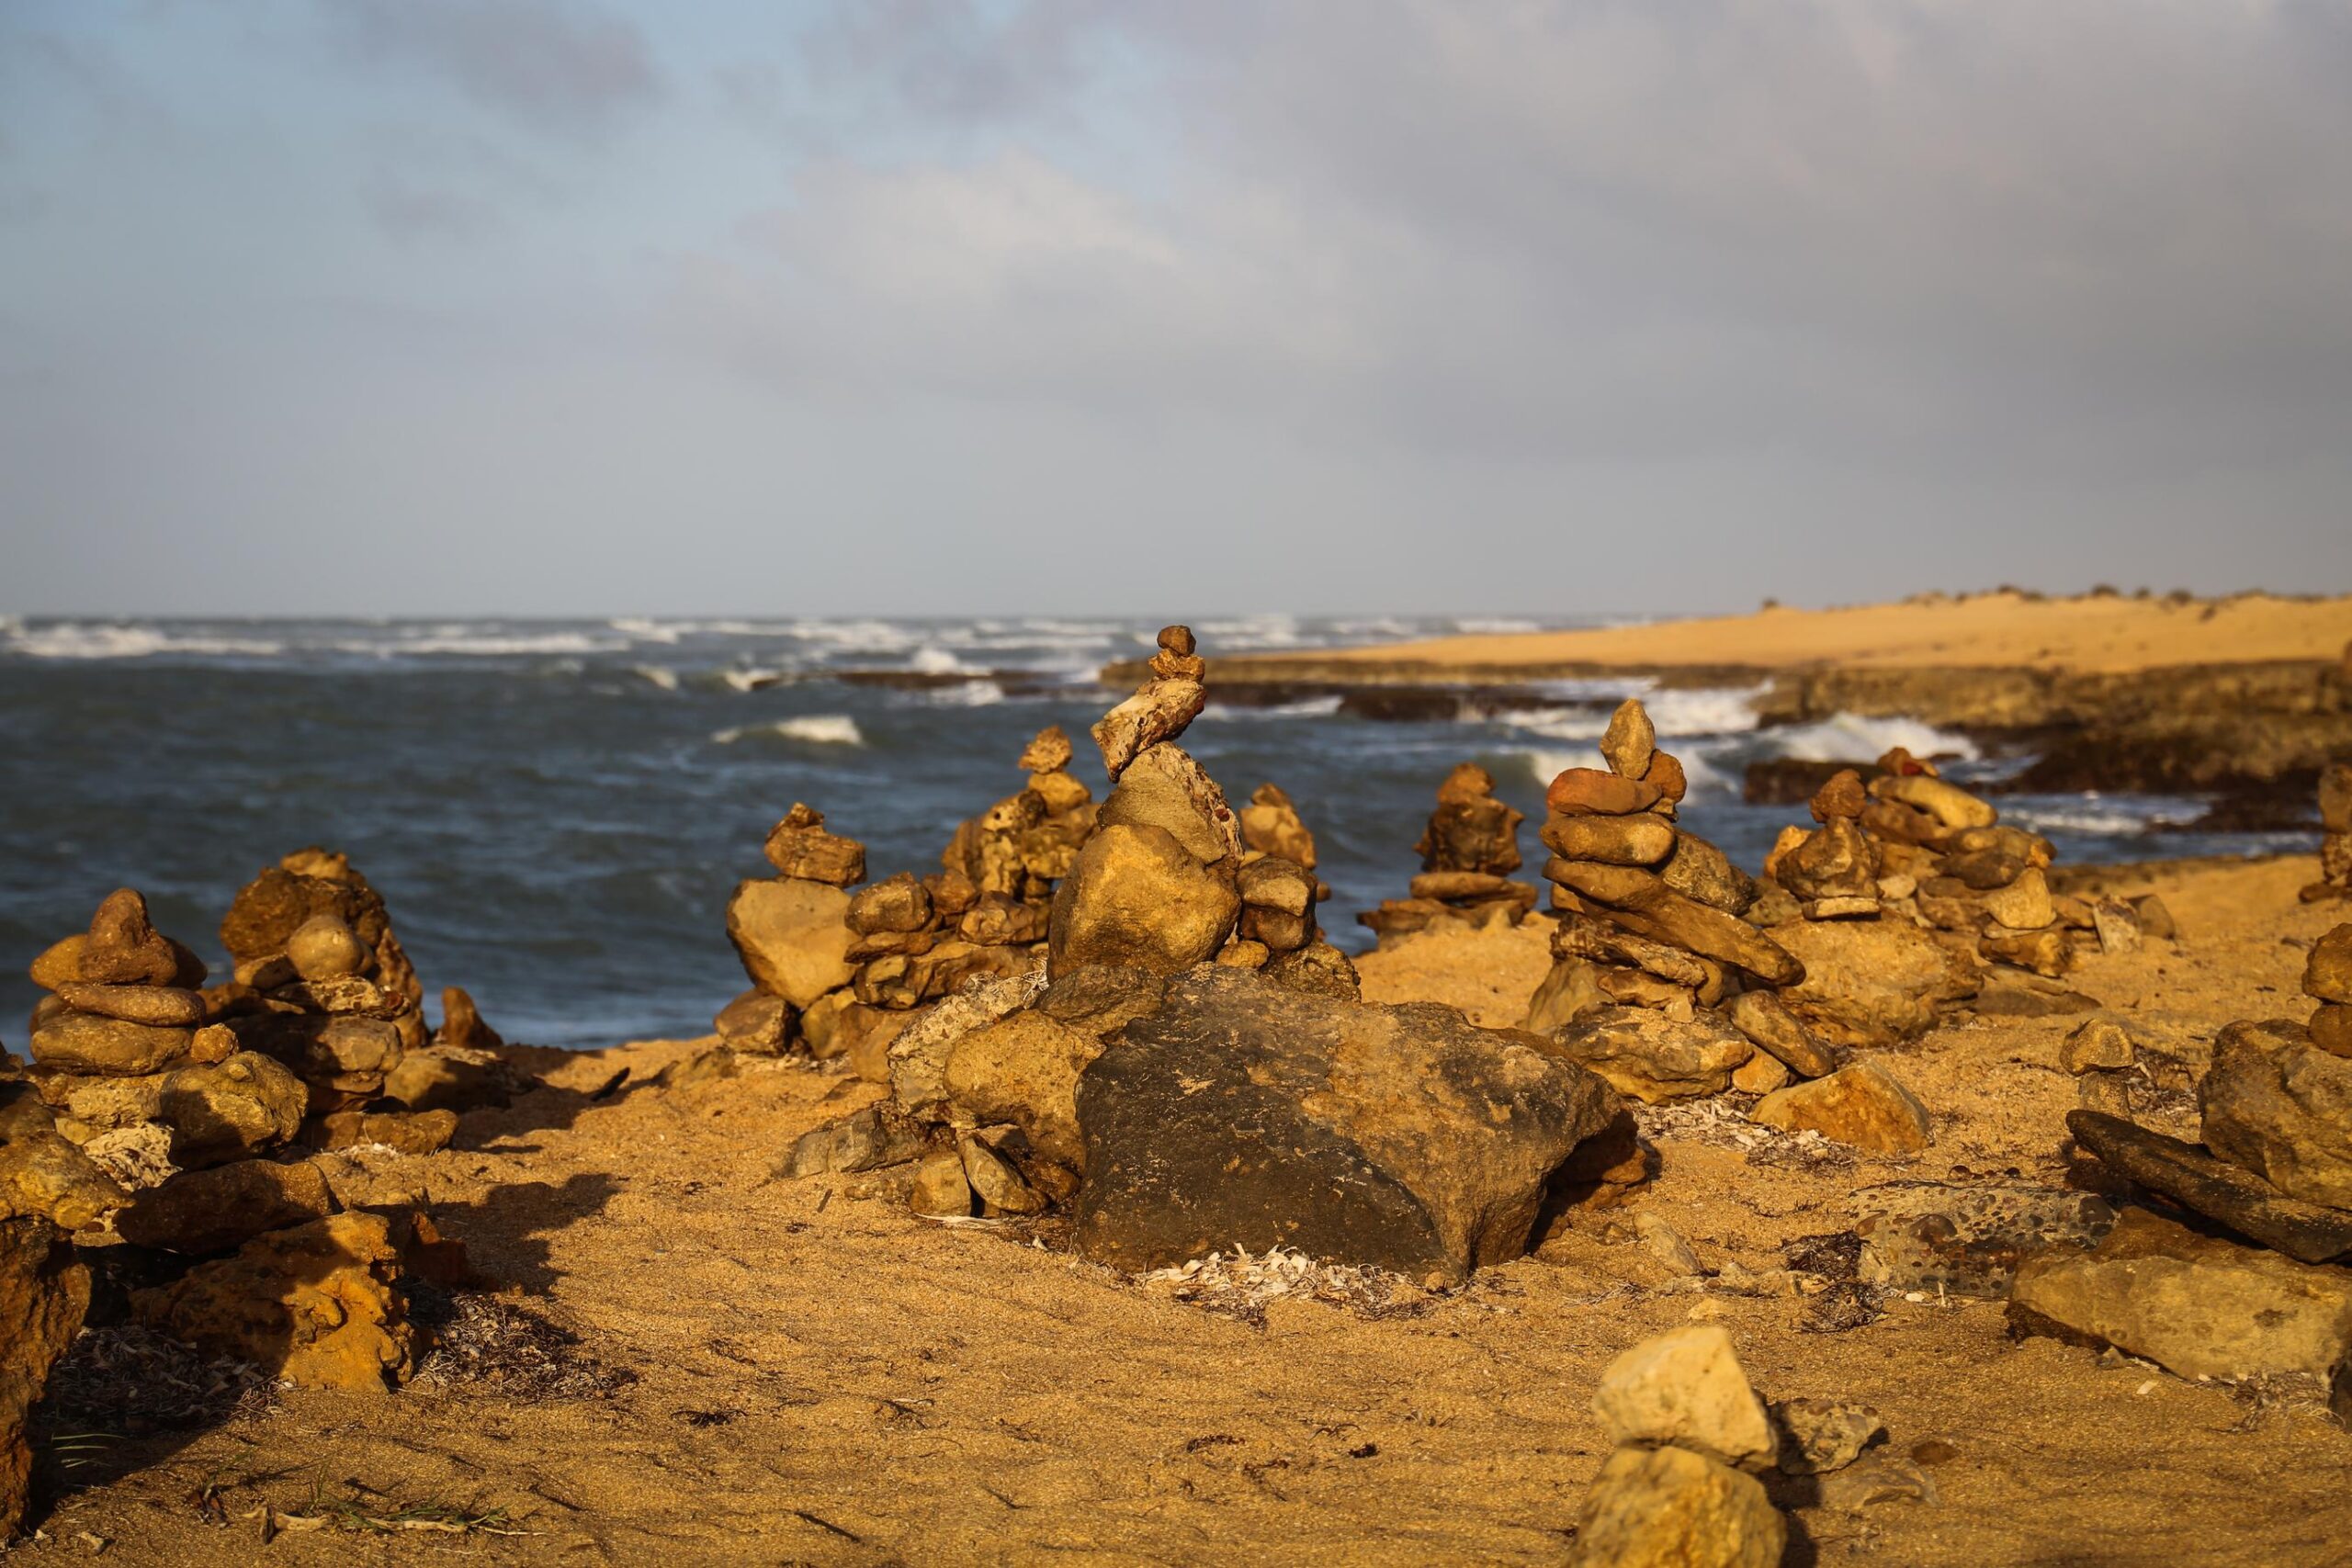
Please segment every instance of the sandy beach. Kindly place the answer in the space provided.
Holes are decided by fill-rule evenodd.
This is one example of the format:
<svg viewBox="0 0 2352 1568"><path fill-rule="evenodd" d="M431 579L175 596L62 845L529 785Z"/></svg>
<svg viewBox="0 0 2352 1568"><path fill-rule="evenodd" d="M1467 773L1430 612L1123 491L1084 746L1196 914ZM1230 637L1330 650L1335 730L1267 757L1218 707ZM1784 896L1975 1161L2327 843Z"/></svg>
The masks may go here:
<svg viewBox="0 0 2352 1568"><path fill-rule="evenodd" d="M354 1154L379 1196L424 1199L510 1307L575 1336L549 1385L606 1383L605 1394L425 1378L392 1396L290 1392L209 1428L111 1444L48 1515L28 1557L166 1564L465 1560L501 1562L1142 1562L1278 1558L1308 1562L1556 1562L1608 1440L1587 1408L1600 1366L1642 1336L1697 1320L1726 1326L1752 1379L1770 1395L1859 1398L1883 1413L1893 1455L1924 1454L1935 1497L1847 1507L1790 1496L1800 1562L2310 1564L2338 1562L2352 1449L2313 1399L2229 1392L2045 1339L2012 1340L1998 1303L1894 1300L1877 1321L1838 1333L1809 1331L1799 1301L1688 1288L1620 1236L1643 1212L1669 1216L1708 1269L1774 1269L1789 1240L1845 1228L1851 1197L1883 1183L2064 1177L2062 1118L2075 1093L2054 1059L2074 1018L1969 1021L1883 1054L1933 1111L1935 1143L1916 1159L1746 1150L1692 1121L1658 1122L1663 1176L1625 1205L1557 1228L1533 1255L1438 1295L1407 1288L1375 1310L1292 1295L1234 1316L1069 1257L1014 1222L933 1223L855 1178L778 1182L770 1170L797 1134L880 1092L828 1066L750 1063L738 1077L665 1089L653 1077L701 1046L657 1042L545 1059L547 1086L504 1111L469 1113L455 1147L425 1157ZM2194 1060L2223 1022L2290 1010L2305 947L2334 917L2294 901L2310 863L2289 860L2109 874L2114 891L2159 890L2178 916L2180 941L2087 961L2069 981ZM1542 920L1515 931L1414 938L1363 962L1368 997L1448 1001L1483 1021L1508 1021L1547 963ZM426 1502L496 1517L503 1534L284 1534L265 1550L257 1509L314 1510L318 1495L357 1499L380 1513ZM628 1087L602 1101L588 1094L625 1069Z"/></svg>

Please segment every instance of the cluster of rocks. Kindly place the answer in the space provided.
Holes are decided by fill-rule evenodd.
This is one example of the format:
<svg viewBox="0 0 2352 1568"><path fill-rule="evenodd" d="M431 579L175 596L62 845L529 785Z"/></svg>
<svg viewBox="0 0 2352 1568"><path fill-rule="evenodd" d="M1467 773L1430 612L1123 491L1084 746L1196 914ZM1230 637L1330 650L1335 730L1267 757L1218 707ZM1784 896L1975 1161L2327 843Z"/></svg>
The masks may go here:
<svg viewBox="0 0 2352 1568"><path fill-rule="evenodd" d="M1941 777L1935 764L1897 748L1880 759L1866 784L1859 770L1842 770L1825 783L1811 801L1816 829L1787 828L1765 864L1781 901L1758 913L1765 923L1892 918L1954 936L1951 950L1981 963L2007 964L2053 980L2066 974L2087 947L2115 952L2137 946L2143 933L2170 935L2169 917L2152 897L2136 906L2111 899L2092 901L2053 892L2050 881L2053 847L2042 836L2001 823L1991 802Z"/></svg>
<svg viewBox="0 0 2352 1568"><path fill-rule="evenodd" d="M715 1027L729 1049L766 1055L797 1049L821 1059L845 1058L859 1075L878 1081L887 1077L885 1052L917 1013L976 977L1021 974L1035 967L1046 934L1053 893L1094 823L1096 808L1088 786L1069 771L1072 746L1058 727L1034 737L1018 760L1029 776L1023 788L958 826L943 853L941 871L924 878L906 872L866 886L865 846L825 829L823 814L797 803L770 833L764 849L778 875L740 884L727 908L728 931L753 987L719 1011Z"/></svg>
<svg viewBox="0 0 2352 1568"><path fill-rule="evenodd" d="M1532 885L1510 879L1522 864L1517 834L1524 815L1495 796L1492 774L1476 763L1464 762L1454 768L1438 790L1436 806L1415 849L1421 858L1421 871L1408 883L1408 898L1389 900L1357 918L1383 942L1453 920L1481 928L1496 923L1517 924L1534 908L1538 895Z"/></svg>
<svg viewBox="0 0 2352 1568"><path fill-rule="evenodd" d="M1220 1248L1290 1248L1442 1281L1521 1253L1555 1185L1571 1178L1571 1155L1621 1115L1621 1103L1600 1079L1510 1033L1476 1029L1449 1008L1364 1004L1351 964L1317 934L1312 838L1280 792L1264 788L1237 818L1216 784L1177 742L1201 702L1202 668L1188 634L1171 627L1144 688L1093 730L1114 787L1054 897L1043 970L969 983L899 1033L888 1051L889 1097L800 1139L781 1168L786 1176L836 1175L941 1220L1021 1217L1059 1209L1081 1254L1136 1271L1179 1265Z"/></svg>
<svg viewBox="0 0 2352 1568"><path fill-rule="evenodd" d="M2221 1032L2197 1092L2201 1144L2169 1136L2108 1110L2076 1109L2066 1119L2077 1148L2096 1158L2106 1179L2154 1199L2166 1210L2127 1208L2094 1251L2038 1258L2019 1269L2011 1303L2017 1326L2116 1346L2184 1375L2227 1378L2296 1372L2336 1380L2340 1405L2352 1412L2352 1269L2327 1265L2352 1263L2352 923L2329 931L2312 949L2302 985L2317 1005L2309 1025L2288 1019L2232 1023ZM2092 1083L2136 1074L2138 1048L2128 1029L2084 1030L2069 1040L2063 1064ZM2244 1242L2211 1233L2213 1221Z"/></svg>
<svg viewBox="0 0 2352 1568"><path fill-rule="evenodd" d="M1759 1397L1738 1363L1729 1335L1719 1325L1693 1325L1655 1336L1623 1352L1604 1371L1592 1406L1615 1442L1581 1507L1570 1562L1582 1565L1675 1564L1690 1568L1771 1568L1781 1562L1789 1529L1764 1479L1786 1495L1838 1505L1868 1499L1892 1481L1895 1490L1920 1496L1929 1490L1916 1466L1880 1452L1888 1431L1875 1410L1851 1401L1796 1399L1769 1404Z"/></svg>
<svg viewBox="0 0 2352 1568"><path fill-rule="evenodd" d="M2303 901L2352 897L2352 763L2335 762L2322 772L2318 791L2322 830L2320 857L2322 877L2301 891ZM2347 661L2352 661L2352 649L2347 650Z"/></svg>
<svg viewBox="0 0 2352 1568"><path fill-rule="evenodd" d="M1901 1087L1876 1066L1846 1066L1779 991L1806 980L1806 964L1747 918L1760 891L1718 848L1679 826L1675 813L1685 790L1683 769L1661 749L1643 704L1631 698L1615 712L1600 746L1607 768L1567 768L1548 786L1543 838L1555 917L1552 968L1533 995L1522 1026L1634 1099L1652 1103L1736 1090L1763 1096L1752 1114L1766 1124L1815 1132L1893 1152L1912 1152L1927 1142L1927 1116Z"/></svg>

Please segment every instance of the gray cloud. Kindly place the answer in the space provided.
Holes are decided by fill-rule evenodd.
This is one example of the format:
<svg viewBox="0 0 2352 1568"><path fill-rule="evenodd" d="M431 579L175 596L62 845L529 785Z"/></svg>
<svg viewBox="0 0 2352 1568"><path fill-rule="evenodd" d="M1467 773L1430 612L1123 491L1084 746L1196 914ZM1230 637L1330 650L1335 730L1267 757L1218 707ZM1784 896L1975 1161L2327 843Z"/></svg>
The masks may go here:
<svg viewBox="0 0 2352 1568"><path fill-rule="evenodd" d="M571 131L600 129L659 98L662 83L651 49L637 25L595 5L558 0L328 0L322 15L336 42L355 59L421 68L442 75L475 103L541 129Z"/></svg>

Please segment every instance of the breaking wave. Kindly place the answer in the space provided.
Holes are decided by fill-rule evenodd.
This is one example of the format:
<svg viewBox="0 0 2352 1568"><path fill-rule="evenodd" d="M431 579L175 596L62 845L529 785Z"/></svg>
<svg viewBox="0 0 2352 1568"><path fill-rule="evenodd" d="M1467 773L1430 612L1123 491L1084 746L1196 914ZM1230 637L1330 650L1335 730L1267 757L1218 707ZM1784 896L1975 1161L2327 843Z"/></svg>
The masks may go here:
<svg viewBox="0 0 2352 1568"><path fill-rule="evenodd" d="M718 744L729 745L750 739L770 736L808 744L863 747L866 740L854 718L843 715L820 715L793 717L757 725L731 727L714 733L710 739Z"/></svg>

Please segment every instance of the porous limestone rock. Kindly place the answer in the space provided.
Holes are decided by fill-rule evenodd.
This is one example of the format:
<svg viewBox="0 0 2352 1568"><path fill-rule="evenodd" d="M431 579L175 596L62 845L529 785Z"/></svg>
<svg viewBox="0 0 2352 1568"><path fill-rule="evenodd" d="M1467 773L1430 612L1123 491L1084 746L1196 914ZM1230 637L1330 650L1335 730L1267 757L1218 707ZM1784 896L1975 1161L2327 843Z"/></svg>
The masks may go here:
<svg viewBox="0 0 2352 1568"><path fill-rule="evenodd" d="M1219 1248L1294 1247L1313 1256L1450 1279L1522 1252L1548 1183L1579 1142L1608 1125L1618 1103L1602 1081L1572 1065L1466 1023L1456 1011L1433 1005L1373 1006L1294 990L1250 972L1209 965L1173 978L1159 1009L1125 1025L1080 1080L1077 1098L1087 1173L1073 1207L1073 1241L1081 1254L1131 1271L1174 1265Z"/></svg>
<svg viewBox="0 0 2352 1568"><path fill-rule="evenodd" d="M406 1379L412 1368L413 1337L401 1289L400 1254L385 1217L356 1210L258 1235L231 1258L199 1265L171 1284L132 1292L133 1319L213 1356L250 1361L300 1386L378 1393Z"/></svg>
<svg viewBox="0 0 2352 1568"><path fill-rule="evenodd" d="M1774 927L1771 934L1802 967L1802 979L1780 991L1781 1001L1818 1037L1832 1044L1883 1047L1914 1039L1935 1024L1939 1006L1974 994L1981 983L1979 969L1966 954L1909 924L1883 919L1871 920L1799 921Z"/></svg>
<svg viewBox="0 0 2352 1568"><path fill-rule="evenodd" d="M1733 1073L1755 1053L1747 1037L1724 1025L1713 1014L1699 1014L1683 1021L1645 1007L1613 1006L1593 1012L1559 1029L1552 1037L1557 1053L1601 1077L1620 1092L1647 1103L1713 1094L1730 1087Z"/></svg>

